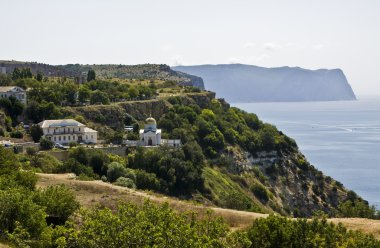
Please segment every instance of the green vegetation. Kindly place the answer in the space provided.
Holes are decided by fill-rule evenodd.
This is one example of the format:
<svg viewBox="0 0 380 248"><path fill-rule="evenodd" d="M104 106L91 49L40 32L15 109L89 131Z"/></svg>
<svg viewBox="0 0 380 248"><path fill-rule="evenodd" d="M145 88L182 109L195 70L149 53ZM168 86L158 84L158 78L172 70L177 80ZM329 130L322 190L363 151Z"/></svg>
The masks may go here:
<svg viewBox="0 0 380 248"><path fill-rule="evenodd" d="M36 190L35 186L37 178L32 171L27 171L22 168L28 166L24 163L18 163L18 158L11 150L0 147L0 239L7 239L19 247L40 247L50 243L51 226L47 226L50 219L55 224L54 218L60 223L66 222L73 212L77 210L79 206L71 192L63 186L55 187L50 187L44 190Z"/></svg>
<svg viewBox="0 0 380 248"><path fill-rule="evenodd" d="M320 220L314 219L310 222L304 219L292 220L282 217L278 217L274 215L271 215L267 218L258 219L253 222L252 227L247 230L248 236L251 243L249 247L266 248L288 247L295 248L301 248L316 247L320 248L335 247L374 247L380 247L380 242L372 237L363 234L359 232L349 231L340 224L336 225L329 223L324 219Z"/></svg>

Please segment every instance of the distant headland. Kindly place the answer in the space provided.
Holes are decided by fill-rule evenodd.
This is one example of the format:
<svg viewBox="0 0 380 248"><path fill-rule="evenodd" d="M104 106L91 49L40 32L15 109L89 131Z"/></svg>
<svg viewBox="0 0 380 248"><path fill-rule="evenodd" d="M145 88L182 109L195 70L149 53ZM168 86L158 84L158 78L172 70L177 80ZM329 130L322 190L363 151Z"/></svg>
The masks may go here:
<svg viewBox="0 0 380 248"><path fill-rule="evenodd" d="M327 70L329 69L310 70L297 67L289 67L267 68L250 65L238 64L221 64L217 65L208 65L180 66L172 67L172 69L178 71L194 75L203 78L206 89L216 92L218 97L222 97L231 102L271 102L312 101L327 101L350 100L356 100L356 97L342 70L338 69Z"/></svg>

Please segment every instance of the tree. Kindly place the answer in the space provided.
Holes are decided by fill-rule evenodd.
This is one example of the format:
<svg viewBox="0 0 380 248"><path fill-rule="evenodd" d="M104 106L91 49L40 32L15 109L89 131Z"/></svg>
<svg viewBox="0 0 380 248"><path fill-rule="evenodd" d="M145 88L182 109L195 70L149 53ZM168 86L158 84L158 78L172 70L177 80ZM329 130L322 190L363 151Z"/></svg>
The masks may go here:
<svg viewBox="0 0 380 248"><path fill-rule="evenodd" d="M46 207L46 212L48 216L52 219L54 224L64 224L71 215L79 208L79 204L76 200L74 195L67 187L63 185L57 186L50 186L45 189L36 192L34 196L34 201L41 206Z"/></svg>
<svg viewBox="0 0 380 248"><path fill-rule="evenodd" d="M106 93L99 90L96 90L92 93L90 101L92 105L93 104L99 104L97 103L104 104L109 104L109 99L107 94Z"/></svg>
<svg viewBox="0 0 380 248"><path fill-rule="evenodd" d="M8 98L0 98L0 107L4 108L9 116L11 116L12 120L16 120L17 117L23 112L24 106L20 101L15 98L15 97L12 96Z"/></svg>
<svg viewBox="0 0 380 248"><path fill-rule="evenodd" d="M136 87L132 86L128 89L128 94L130 97L130 98L134 99L138 97L139 95L139 91Z"/></svg>
<svg viewBox="0 0 380 248"><path fill-rule="evenodd" d="M112 162L112 163L108 165L107 176L107 177L110 182L114 182L120 177L125 177L125 176L127 173L127 169L121 164L117 162Z"/></svg>
<svg viewBox="0 0 380 248"><path fill-rule="evenodd" d="M94 70L90 69L87 74L87 82L88 82L92 81L96 79L96 75Z"/></svg>
<svg viewBox="0 0 380 248"><path fill-rule="evenodd" d="M45 138L41 138L40 141L40 148L43 150L49 150L53 148L54 144L53 142Z"/></svg>
<svg viewBox="0 0 380 248"><path fill-rule="evenodd" d="M83 86L80 86L78 94L78 101L82 103L84 103L88 100L90 99L91 95L91 91L88 87L81 85Z"/></svg>
<svg viewBox="0 0 380 248"><path fill-rule="evenodd" d="M39 142L43 134L43 132L42 128L38 125L32 125L30 128L30 134L34 142Z"/></svg>
<svg viewBox="0 0 380 248"><path fill-rule="evenodd" d="M36 80L40 82L43 80L43 73L39 71L38 71L36 75Z"/></svg>

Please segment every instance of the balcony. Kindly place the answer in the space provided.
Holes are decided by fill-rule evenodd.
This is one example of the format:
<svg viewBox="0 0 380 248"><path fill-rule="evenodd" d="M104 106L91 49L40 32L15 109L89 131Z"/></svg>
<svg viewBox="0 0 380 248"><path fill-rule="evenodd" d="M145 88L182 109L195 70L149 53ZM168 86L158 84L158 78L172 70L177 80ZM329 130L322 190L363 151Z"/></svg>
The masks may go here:
<svg viewBox="0 0 380 248"><path fill-rule="evenodd" d="M56 131L54 132L48 133L46 134L47 136L52 135L72 135L76 134L79 135L84 135L84 131L64 131L58 132L60 131Z"/></svg>

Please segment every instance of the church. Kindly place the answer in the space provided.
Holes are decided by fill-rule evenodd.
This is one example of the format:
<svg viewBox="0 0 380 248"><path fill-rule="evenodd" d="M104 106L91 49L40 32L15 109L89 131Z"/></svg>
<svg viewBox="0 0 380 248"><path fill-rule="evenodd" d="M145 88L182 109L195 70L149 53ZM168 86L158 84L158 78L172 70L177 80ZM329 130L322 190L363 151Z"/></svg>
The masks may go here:
<svg viewBox="0 0 380 248"><path fill-rule="evenodd" d="M139 136L139 145L142 146L156 146L161 145L161 129L157 129L157 124L155 119L151 117L147 118L145 122L146 122L144 129L140 129Z"/></svg>

